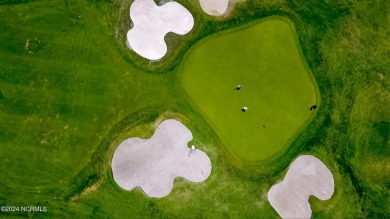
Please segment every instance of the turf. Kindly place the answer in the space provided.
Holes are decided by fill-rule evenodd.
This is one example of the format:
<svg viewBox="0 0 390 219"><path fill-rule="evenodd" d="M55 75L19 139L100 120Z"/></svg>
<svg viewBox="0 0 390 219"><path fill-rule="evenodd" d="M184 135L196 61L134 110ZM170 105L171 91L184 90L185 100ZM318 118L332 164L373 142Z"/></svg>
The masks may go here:
<svg viewBox="0 0 390 219"><path fill-rule="evenodd" d="M111 125L131 112L148 105L160 102L169 91L167 84L168 80L154 75L143 75L131 65L126 63L110 42L109 38L104 36L104 29L96 22L98 18L96 11L84 6L82 11L75 1L68 1L68 13L62 0L45 3L39 2L9 6L2 6L0 25L1 32L0 41L8 43L0 50L0 85L1 89L0 118L0 155L2 171L0 181L15 188L24 190L35 189L43 190L59 187L75 176L89 160L96 147ZM26 40L38 38L42 44L31 55L25 47ZM158 82L162 85L146 90L141 86ZM4 20L10 13L17 17L13 20ZM82 14L82 19L76 19L78 14ZM150 95L158 92L160 95Z"/></svg>
<svg viewBox="0 0 390 219"><path fill-rule="evenodd" d="M199 107L229 150L244 160L251 161L261 161L273 156L281 150L305 123L309 121L315 111L309 111L310 105L319 104L316 91L315 82L311 80L311 72L307 67L299 45L296 41L296 33L290 23L279 18L271 18L244 28L234 29L211 36L201 41L190 50L185 60L186 62L181 70L183 88ZM243 88L239 90L233 90L238 84L242 84ZM247 112L241 112L241 107L249 107Z"/></svg>
<svg viewBox="0 0 390 219"><path fill-rule="evenodd" d="M321 159L331 171L335 180L335 193L328 202L310 198L314 218L390 218L389 153L390 100L389 49L390 30L388 26L390 6L382 1L350 1L262 0L240 2L229 17L217 18L204 15L197 1L176 0L189 9L196 21L193 31L184 37L170 34L165 38L170 46L166 57L159 62L145 61L125 47L125 36L130 26L128 11L131 0L52 0L0 0L0 89L3 97L0 101L0 206L47 206L47 212L0 212L0 218L241 218L279 218L265 198L268 190L275 182L282 180L291 161L301 154L311 154ZM282 155L263 163L248 165L231 156L209 122L188 97L179 85L180 65L187 50L196 42L208 35L263 19L272 15L287 17L294 23L304 55L317 81L321 95L321 105L315 116L305 129L293 139ZM126 192L115 185L110 168L110 162L115 149L124 139L135 136L146 138L151 136L158 120L177 118L193 132L194 138L193 144L208 154L213 166L212 175L203 183L196 184L180 179L176 180L171 194L163 199L148 199L139 191ZM26 40L36 38L41 42L31 45L32 55L25 48Z"/></svg>

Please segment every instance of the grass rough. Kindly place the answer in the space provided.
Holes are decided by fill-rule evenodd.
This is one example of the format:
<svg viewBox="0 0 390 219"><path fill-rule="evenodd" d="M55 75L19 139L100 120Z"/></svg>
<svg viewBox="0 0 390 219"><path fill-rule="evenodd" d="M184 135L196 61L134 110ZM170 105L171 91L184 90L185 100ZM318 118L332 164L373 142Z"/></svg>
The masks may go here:
<svg viewBox="0 0 390 219"><path fill-rule="evenodd" d="M173 218L194 217L221 218L278 218L277 214L268 203L265 195L274 182L283 177L289 164L300 154L310 154L321 159L332 172L335 182L335 195L325 202L310 198L314 218L390 218L390 200L388 140L387 132L390 121L390 101L388 95L390 88L389 59L390 30L388 26L390 6L383 1L349 1L263 0L239 2L228 17L214 17L205 15L197 1L176 0L192 13L196 22L193 30L186 36L167 35L166 40L170 46L166 59L151 63L138 57L126 48L125 37L131 22L128 17L131 0L66 0L29 1L25 4L0 4L0 87L5 97L0 102L0 205L5 206L48 206L48 212L1 212L0 217L69 218ZM178 83L180 64L187 50L196 42L209 35L273 15L286 17L294 23L303 53L316 79L321 95L321 107L307 128L294 138L281 157L263 164L249 165L237 161L224 147L217 134L184 94ZM176 180L174 191L164 199L147 199L139 192L125 192L115 185L109 166L114 150L122 140L131 137L152 135L157 119L178 119L192 131L197 146L211 157L213 172L205 183L192 185L188 181ZM25 48L26 40L37 38L41 41L40 50L30 55Z"/></svg>

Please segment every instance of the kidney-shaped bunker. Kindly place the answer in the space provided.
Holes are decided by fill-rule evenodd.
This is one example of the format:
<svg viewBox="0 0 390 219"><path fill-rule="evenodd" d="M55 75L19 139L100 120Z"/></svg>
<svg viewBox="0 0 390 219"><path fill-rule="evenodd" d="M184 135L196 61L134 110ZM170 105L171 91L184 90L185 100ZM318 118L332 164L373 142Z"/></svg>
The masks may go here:
<svg viewBox="0 0 390 219"><path fill-rule="evenodd" d="M325 165L325 164L315 157L310 155L304 155L297 158L291 165L283 181L271 187L270 191L268 193L268 200L272 206L282 218L310 218L312 213L310 205L308 201L310 195L314 195L321 200L326 200L330 199L334 191L334 181L333 176L329 169Z"/></svg>

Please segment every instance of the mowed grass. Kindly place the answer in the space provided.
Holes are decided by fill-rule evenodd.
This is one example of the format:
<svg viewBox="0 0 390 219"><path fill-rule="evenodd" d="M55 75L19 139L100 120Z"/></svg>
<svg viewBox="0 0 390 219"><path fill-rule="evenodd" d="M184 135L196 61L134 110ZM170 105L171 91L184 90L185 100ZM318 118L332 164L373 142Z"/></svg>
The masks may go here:
<svg viewBox="0 0 390 219"><path fill-rule="evenodd" d="M243 160L252 161L266 160L280 151L314 113L309 110L310 106L319 102L315 81L311 80L311 71L307 68L296 39L296 34L291 24L287 21L275 17L255 24L240 30L235 29L223 32L205 39L192 49L186 59L186 63L182 69L182 86L191 98L198 106L229 150ZM239 84L243 85L242 90L233 90ZM245 113L240 110L245 106L249 108Z"/></svg>
<svg viewBox="0 0 390 219"><path fill-rule="evenodd" d="M321 159L331 171L335 179L335 194L327 202L310 197L313 218L389 218L389 139L389 93L390 89L388 52L390 35L388 26L389 10L383 2L363 1L349 2L347 6L339 2L325 2L300 0L288 1L263 0L242 2L235 12L237 19L233 16L226 21L199 13L197 30L185 40L174 42L187 48L206 35L271 15L284 15L294 21L306 59L315 75L321 91L321 106L308 126L291 144L283 155L268 162L246 165L229 156L213 129L193 105L187 102L187 97L177 82L181 70L171 63L180 63L180 56L169 55L167 61L151 63L141 62L121 49L125 49L125 37L116 36L117 27L125 34L130 25L128 11L131 0L92 1L68 0L39 1L19 0L0 0L0 171L0 205L5 206L48 206L48 212L0 212L0 218L141 218L279 218L266 199L269 188L284 177L289 164L300 154L311 154ZM148 138L154 131L156 121L167 111L176 113L163 118L183 118L183 123L194 133L194 144L210 156L213 167L212 175L204 183L193 183L177 178L171 194L161 199L146 198L139 190L125 191L119 188L112 178L110 163L113 152L123 139L136 136ZM37 37L43 44L33 46L34 54L29 54L24 47L27 40ZM197 1L176 0L194 11L200 7ZM170 54L184 54L185 49L180 53L176 45ZM26 4L3 5L5 2L30 2ZM169 69L160 76L154 69ZM80 21L74 17L79 14L83 16ZM69 5L70 13L66 10L65 2Z"/></svg>
<svg viewBox="0 0 390 219"><path fill-rule="evenodd" d="M89 161L97 146L114 124L127 115L141 108L161 102L165 99L171 99L167 95L169 78L143 74L132 66L124 61L99 23L99 17L94 9L87 3L67 0L69 11L62 0L47 2L35 1L28 4L6 5L0 7L0 41L2 45L0 52L0 89L2 94L0 100L0 165L1 172L0 179L4 186L0 196L6 196L5 191L39 191L41 196L48 195L44 191L55 190L56 196L62 192L67 193L68 183ZM26 48L27 39L38 39L40 43L31 54ZM156 86L148 86L151 82ZM149 89L143 89L144 85ZM79 14L82 18L78 19Z"/></svg>

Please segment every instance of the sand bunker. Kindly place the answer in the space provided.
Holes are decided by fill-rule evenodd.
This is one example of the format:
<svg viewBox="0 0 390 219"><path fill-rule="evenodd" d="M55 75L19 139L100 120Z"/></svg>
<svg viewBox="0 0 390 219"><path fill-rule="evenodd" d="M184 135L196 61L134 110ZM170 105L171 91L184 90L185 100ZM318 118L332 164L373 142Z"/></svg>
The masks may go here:
<svg viewBox="0 0 390 219"><path fill-rule="evenodd" d="M229 1L230 0L199 0L200 2L201 7L205 13L206 13L213 16L219 16L225 13L228 7Z"/></svg>
<svg viewBox="0 0 390 219"><path fill-rule="evenodd" d="M207 179L211 172L211 163L209 157L203 152L197 149L193 150L187 146L188 142L192 139L192 134L186 127L176 120L166 120L159 125L151 139L130 138L122 142L116 150L113 157L112 164L113 177L116 183L124 189L131 190L136 187L141 187L146 194L151 197L163 197L169 194L173 187L173 182L176 177L182 177L193 182L201 182Z"/></svg>
<svg viewBox="0 0 390 219"><path fill-rule="evenodd" d="M314 195L321 200L326 200L330 199L334 191L334 181L332 173L330 171L320 160L313 156L309 155L304 155L297 158L291 165L283 181L273 186L268 193L268 200L272 206L282 218L310 218L312 213L310 205L308 201L310 195Z"/></svg>
<svg viewBox="0 0 390 219"><path fill-rule="evenodd" d="M194 24L194 19L190 12L180 4L175 2L169 2L160 7L156 5L153 0L135 0L131 6L130 11L130 16L135 26L127 32L127 45L141 56L151 60L157 60L162 58L167 52L167 46L164 40L165 35L169 32L173 32L177 34L183 35L189 32L192 28Z"/></svg>

